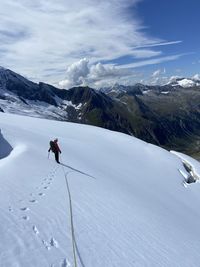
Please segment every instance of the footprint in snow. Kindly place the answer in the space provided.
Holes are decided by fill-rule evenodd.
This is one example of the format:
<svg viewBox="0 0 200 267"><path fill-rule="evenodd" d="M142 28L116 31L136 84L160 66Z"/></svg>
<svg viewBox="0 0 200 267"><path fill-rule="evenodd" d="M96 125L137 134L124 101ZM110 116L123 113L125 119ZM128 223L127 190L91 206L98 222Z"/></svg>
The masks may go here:
<svg viewBox="0 0 200 267"><path fill-rule="evenodd" d="M58 248L58 242L53 238L51 238L50 243L51 246Z"/></svg>
<svg viewBox="0 0 200 267"><path fill-rule="evenodd" d="M44 189L49 189L49 187L47 186L45 186Z"/></svg>
<svg viewBox="0 0 200 267"><path fill-rule="evenodd" d="M9 205L9 211L12 212L13 212L12 206L11 208Z"/></svg>
<svg viewBox="0 0 200 267"><path fill-rule="evenodd" d="M32 203L37 203L38 201L34 199L28 201Z"/></svg>
<svg viewBox="0 0 200 267"><path fill-rule="evenodd" d="M31 210L27 207L23 207L19 209L22 211L26 211Z"/></svg>
<svg viewBox="0 0 200 267"><path fill-rule="evenodd" d="M45 196L45 194L41 192L42 193L37 194L40 196Z"/></svg>
<svg viewBox="0 0 200 267"><path fill-rule="evenodd" d="M71 265L67 259L65 258L63 261L62 265L60 266L63 267L70 267Z"/></svg>
<svg viewBox="0 0 200 267"><path fill-rule="evenodd" d="M36 235L40 233L39 232L36 226L34 225L33 227L33 231Z"/></svg>
<svg viewBox="0 0 200 267"><path fill-rule="evenodd" d="M42 241L42 242L47 250L50 250L51 249L47 241L43 240Z"/></svg>
<svg viewBox="0 0 200 267"><path fill-rule="evenodd" d="M29 220L29 216L23 216L22 219L27 220Z"/></svg>

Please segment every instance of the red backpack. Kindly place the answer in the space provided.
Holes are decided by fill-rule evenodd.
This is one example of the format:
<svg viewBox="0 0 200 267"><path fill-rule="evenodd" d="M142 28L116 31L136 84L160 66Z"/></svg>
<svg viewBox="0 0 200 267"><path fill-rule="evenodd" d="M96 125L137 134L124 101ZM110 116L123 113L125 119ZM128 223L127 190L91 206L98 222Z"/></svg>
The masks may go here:
<svg viewBox="0 0 200 267"><path fill-rule="evenodd" d="M56 143L55 145L54 141L51 140L49 144L50 144L51 151L55 153L57 150Z"/></svg>

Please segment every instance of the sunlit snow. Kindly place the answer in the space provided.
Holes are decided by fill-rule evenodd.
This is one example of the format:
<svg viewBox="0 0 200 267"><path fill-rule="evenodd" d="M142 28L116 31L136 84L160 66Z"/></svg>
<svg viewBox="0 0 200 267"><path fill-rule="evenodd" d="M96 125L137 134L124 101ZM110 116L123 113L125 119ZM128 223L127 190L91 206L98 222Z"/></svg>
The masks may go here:
<svg viewBox="0 0 200 267"><path fill-rule="evenodd" d="M121 266L132 267L170 267L199 267L200 257L199 249L200 245L200 210L198 204L200 200L200 185L198 181L184 186L185 177L181 174L187 172L183 165L182 158L156 146L149 144L127 135L95 127L70 123L0 113L0 127L1 131L0 144L1 153L0 166L0 199L1 203L0 214L0 267L53 267L74 266L74 261L71 236L71 225L69 199L66 185L65 174L68 179L72 203L75 244L75 250L78 267L117 267ZM62 151L61 158L62 165L55 163L52 153L48 159L49 140L57 137ZM187 156L185 160L194 166L197 173L200 163Z"/></svg>

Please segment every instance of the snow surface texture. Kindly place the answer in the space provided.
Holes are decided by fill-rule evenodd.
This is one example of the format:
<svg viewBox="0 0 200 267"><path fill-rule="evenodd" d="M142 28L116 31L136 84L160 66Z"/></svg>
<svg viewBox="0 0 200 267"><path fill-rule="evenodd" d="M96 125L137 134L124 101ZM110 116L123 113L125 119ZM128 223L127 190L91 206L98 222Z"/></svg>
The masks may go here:
<svg viewBox="0 0 200 267"><path fill-rule="evenodd" d="M199 225L200 211L198 204L200 200L200 183L193 183L184 188L183 183L184 178L180 172L186 171L180 158L162 149L139 140L130 136L95 127L70 123L60 122L9 114L0 113L0 128L4 139L0 138L0 145L7 141L13 149L10 154L0 160L0 234L1 238L0 247L0 267L59 267L74 266L71 234L70 209L64 172L68 179L72 200L74 232L77 266L82 267L117 267L121 266L132 267L170 267L198 267L200 262L200 229ZM62 153L62 161L65 166L56 164L52 154L48 157L48 151L49 140L58 137Z"/></svg>

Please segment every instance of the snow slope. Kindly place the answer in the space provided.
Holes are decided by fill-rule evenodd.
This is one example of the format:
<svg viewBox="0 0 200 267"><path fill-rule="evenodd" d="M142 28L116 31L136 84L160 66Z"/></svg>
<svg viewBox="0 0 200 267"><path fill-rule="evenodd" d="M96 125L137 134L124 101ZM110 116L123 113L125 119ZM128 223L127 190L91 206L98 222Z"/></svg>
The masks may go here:
<svg viewBox="0 0 200 267"><path fill-rule="evenodd" d="M183 178L180 171L185 172L181 159L175 155L160 148L126 135L91 126L26 117L10 114L0 113L0 127L1 131L0 146L1 151L13 147L0 160L0 260L0 267L55 267L74 266L71 236L70 209L64 173L66 173L68 180L71 194L73 214L74 231L76 243L77 266L84 267L117 267L121 266L132 267L147 267L152 266L195 267L200 266L200 229L199 225L200 215L200 210L198 205L200 201L200 186L199 182L188 185L186 189L182 184ZM56 164L51 154L48 160L47 153L49 140L58 137L62 152L62 161L65 166Z"/></svg>

